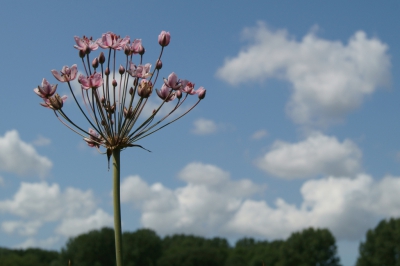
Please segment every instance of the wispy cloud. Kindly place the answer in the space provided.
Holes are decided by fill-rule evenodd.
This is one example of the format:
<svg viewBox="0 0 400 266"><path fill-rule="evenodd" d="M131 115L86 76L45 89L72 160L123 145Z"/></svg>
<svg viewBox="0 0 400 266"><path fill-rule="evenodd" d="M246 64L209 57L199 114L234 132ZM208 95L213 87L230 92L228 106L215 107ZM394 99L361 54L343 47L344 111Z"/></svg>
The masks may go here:
<svg viewBox="0 0 400 266"><path fill-rule="evenodd" d="M193 133L199 135L208 135L214 133L218 130L218 128L217 124L213 121L208 119L201 118L196 120L193 122L194 127L192 130Z"/></svg>

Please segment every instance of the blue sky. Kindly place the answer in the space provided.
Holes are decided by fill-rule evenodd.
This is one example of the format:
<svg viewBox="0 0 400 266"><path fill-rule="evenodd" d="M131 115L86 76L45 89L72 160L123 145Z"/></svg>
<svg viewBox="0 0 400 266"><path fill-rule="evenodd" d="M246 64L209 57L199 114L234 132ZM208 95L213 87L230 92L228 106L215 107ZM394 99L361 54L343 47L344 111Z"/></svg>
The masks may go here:
<svg viewBox="0 0 400 266"><path fill-rule="evenodd" d="M50 71L75 64L82 68L72 36L92 36L96 39L108 31L141 39L146 50L144 61L154 64L160 48L157 38L162 29L171 32L171 41L163 56L162 78L173 72L207 89L207 97L193 111L176 123L138 142L152 152L131 148L122 152L122 209L123 229L132 231L142 227L152 228L162 236L175 233L191 233L209 237L222 236L232 241L245 236L266 239L287 238L291 233L311 226L329 228L337 239L343 265L353 265L358 254L358 246L368 228L373 228L381 219L400 216L400 191L399 97L400 29L397 21L400 5L397 1L387 1L383 4L373 1L271 1L169 2L143 1L58 2L37 3L8 1L3 3L0 13L2 43L0 72L3 77L3 94L0 103L0 247L40 247L48 249L60 249L68 238L91 229L112 225L111 174L107 169L106 157L89 148L81 138L59 123L53 113L39 105L40 99L32 91L46 77L52 84L57 83ZM63 108L71 118L85 128L89 128L70 97ZM68 95L68 87L59 83L58 93ZM160 88L160 80L155 87Z"/></svg>

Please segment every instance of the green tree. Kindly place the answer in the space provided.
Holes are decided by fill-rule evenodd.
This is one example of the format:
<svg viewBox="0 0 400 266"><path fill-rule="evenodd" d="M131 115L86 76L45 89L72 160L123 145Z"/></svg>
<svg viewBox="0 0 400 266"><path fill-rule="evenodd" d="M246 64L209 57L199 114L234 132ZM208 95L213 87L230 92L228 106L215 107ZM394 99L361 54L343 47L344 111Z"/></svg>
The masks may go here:
<svg viewBox="0 0 400 266"><path fill-rule="evenodd" d="M58 259L59 253L55 251L48 251L36 248L30 248L25 250L19 249L10 249L0 248L0 265L3 266L47 266L51 264Z"/></svg>
<svg viewBox="0 0 400 266"><path fill-rule="evenodd" d="M221 238L207 239L195 236L175 235L171 237L169 236L163 239L163 254L158 262L158 266L205 266L203 265L212 266L219 266L224 265L228 252L229 246L226 240Z"/></svg>
<svg viewBox="0 0 400 266"><path fill-rule="evenodd" d="M389 220L383 220L372 230L368 230L366 237L366 241L361 243L359 249L359 257L357 261L357 266L373 266L377 265L382 266L400 266L400 219L393 219L393 218Z"/></svg>
<svg viewBox="0 0 400 266"><path fill-rule="evenodd" d="M124 265L129 266L139 266L144 265L149 266L153 266L157 265L157 260L161 257L162 251L162 243L160 237L153 231L149 229L140 229L133 233L125 232L122 237L123 239L123 257Z"/></svg>
<svg viewBox="0 0 400 266"><path fill-rule="evenodd" d="M316 229L310 228L302 231L294 233L286 240L281 249L281 259L278 265L281 266L294 266L292 265L301 266L336 266L340 265L340 260L337 254L337 248L335 239L329 230L325 229Z"/></svg>
<svg viewBox="0 0 400 266"><path fill-rule="evenodd" d="M115 257L114 230L110 228L104 228L100 230L94 230L84 234L82 234L74 238L70 238L67 243L65 248L62 249L61 254L61 259L59 265L68 265L68 261L71 260L73 266L112 266L116 264Z"/></svg>

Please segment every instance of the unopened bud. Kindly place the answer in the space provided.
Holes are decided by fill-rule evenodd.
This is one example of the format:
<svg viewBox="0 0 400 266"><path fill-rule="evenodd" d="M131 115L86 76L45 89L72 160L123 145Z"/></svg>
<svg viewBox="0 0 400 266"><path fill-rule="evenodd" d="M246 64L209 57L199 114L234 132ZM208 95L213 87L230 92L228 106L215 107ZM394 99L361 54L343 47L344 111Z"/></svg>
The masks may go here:
<svg viewBox="0 0 400 266"><path fill-rule="evenodd" d="M159 58L156 63L156 67L155 68L159 70L160 69L162 68L162 62Z"/></svg>
<svg viewBox="0 0 400 266"><path fill-rule="evenodd" d="M80 58L84 58L86 54L85 51L81 50L79 50L79 56Z"/></svg>
<svg viewBox="0 0 400 266"><path fill-rule="evenodd" d="M182 91L181 90L177 90L175 93L176 97L179 99L181 99L182 95Z"/></svg>
<svg viewBox="0 0 400 266"><path fill-rule="evenodd" d="M133 84L135 87L138 85L138 78L135 78Z"/></svg>
<svg viewBox="0 0 400 266"><path fill-rule="evenodd" d="M110 73L110 71L108 67L107 67L105 71L105 74L107 77Z"/></svg>
<svg viewBox="0 0 400 266"><path fill-rule="evenodd" d="M128 56L132 54L132 52L130 48L129 43L125 45L124 48L124 53Z"/></svg>
<svg viewBox="0 0 400 266"><path fill-rule="evenodd" d="M206 94L206 90L202 87L201 87L196 91L198 91L197 94L198 92L198 97L200 100L204 99Z"/></svg>
<svg viewBox="0 0 400 266"><path fill-rule="evenodd" d="M98 59L99 58L94 58L92 62L92 66L95 70L97 68L99 64Z"/></svg>
<svg viewBox="0 0 400 266"><path fill-rule="evenodd" d="M129 91L129 94L132 95L133 95L134 89L133 91L133 87L131 87Z"/></svg>
<svg viewBox="0 0 400 266"><path fill-rule="evenodd" d="M117 82L114 78L112 82L113 87L116 87L117 86Z"/></svg>
<svg viewBox="0 0 400 266"><path fill-rule="evenodd" d="M99 56L99 63L102 64L105 62L105 57L103 52L101 52Z"/></svg>
<svg viewBox="0 0 400 266"><path fill-rule="evenodd" d="M103 105L105 102L105 98L103 97L101 97L100 101Z"/></svg>
<svg viewBox="0 0 400 266"><path fill-rule="evenodd" d="M120 64L119 71L119 72L121 75L125 73L125 68L121 65Z"/></svg>

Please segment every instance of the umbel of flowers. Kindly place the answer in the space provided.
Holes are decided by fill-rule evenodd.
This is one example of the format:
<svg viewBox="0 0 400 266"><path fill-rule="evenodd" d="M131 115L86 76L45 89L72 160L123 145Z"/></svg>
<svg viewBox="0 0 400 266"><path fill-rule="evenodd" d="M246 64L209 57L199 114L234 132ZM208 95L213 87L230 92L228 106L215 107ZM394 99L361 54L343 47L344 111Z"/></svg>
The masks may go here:
<svg viewBox="0 0 400 266"><path fill-rule="evenodd" d="M97 149L101 152L103 146L109 160L113 156L113 174L114 220L117 266L122 266L121 222L119 189L120 181L120 151L128 147L143 147L135 143L141 139L176 121L192 110L206 96L206 91L202 86L195 90L195 84L189 80L181 79L174 73L169 74L168 78L163 78L160 89L156 89L156 94L161 100L160 105L147 117L139 119L150 97L154 95L153 90L159 76L159 72L163 65L161 59L165 47L169 45L171 36L169 32L162 31L158 37L161 50L153 69L151 63L143 63L143 56L145 52L141 39L130 40L129 36L123 38L111 32L107 32L95 41L91 38L85 37L74 37L82 64L81 73L78 77L78 69L76 63L70 67L64 66L61 71L51 70L52 74L59 82L67 83L75 102L90 126L88 130L73 122L64 111L63 107L67 97L56 93L57 85L50 84L46 79L33 91L44 100L41 105L52 110L58 119L71 130L82 136L88 145ZM195 95L197 99L192 106L174 119L167 119L190 97ZM162 107L169 105L168 112L157 121L154 120ZM77 78L81 88L78 96L72 88L71 82ZM117 67L117 52L125 53L124 62ZM99 48L105 49L97 57L91 58L91 53ZM136 126L138 121L142 122ZM83 97L80 101L78 97Z"/></svg>

